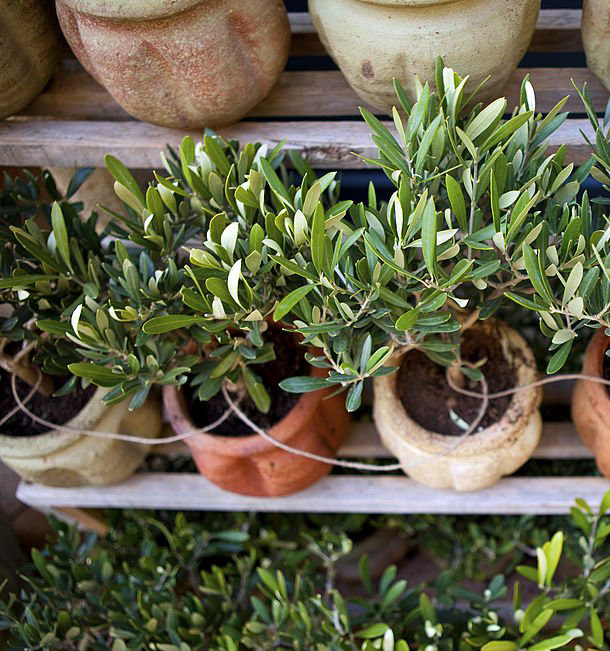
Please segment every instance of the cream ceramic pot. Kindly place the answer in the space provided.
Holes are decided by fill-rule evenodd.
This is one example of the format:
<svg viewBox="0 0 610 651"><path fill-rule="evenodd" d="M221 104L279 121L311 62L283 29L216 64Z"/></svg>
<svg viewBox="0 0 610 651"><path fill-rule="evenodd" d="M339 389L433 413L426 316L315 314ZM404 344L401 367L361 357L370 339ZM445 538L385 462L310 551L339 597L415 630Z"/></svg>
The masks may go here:
<svg viewBox="0 0 610 651"><path fill-rule="evenodd" d="M116 483L128 478L140 465L149 451L149 446L89 436L70 431L55 430L28 437L17 437L0 435L0 459L26 480L51 486L66 487L84 485L102 485ZM128 401L109 407L100 401L108 390L98 388L90 401L77 415L65 424L70 428L86 430L115 432L154 439L159 435L162 425L161 409L158 401L150 399L137 412L128 412Z"/></svg>
<svg viewBox="0 0 610 651"><path fill-rule="evenodd" d="M4 0L0 5L0 118L13 114L25 107L41 92L49 80L61 54L61 35L54 15L52 2L37 0Z"/></svg>
<svg viewBox="0 0 610 651"><path fill-rule="evenodd" d="M542 421L539 409L542 394L540 389L530 389L514 394L510 404L502 419L493 425L466 438L457 447L455 437L428 431L409 416L401 402L397 388L398 373L375 378L374 419L383 443L399 460L405 473L417 482L436 488L450 488L460 491L478 491L497 483L503 476L511 474L528 460L538 445L542 429ZM517 386L529 384L537 379L536 363L531 350L519 334L501 322L495 322L500 336L497 344L502 346L506 361L514 365ZM400 357L393 362L400 365ZM478 323L473 328L486 326Z"/></svg>
<svg viewBox="0 0 610 651"><path fill-rule="evenodd" d="M462 76L470 75L469 89L473 89L487 77L491 76L480 96L482 100L498 97L528 47L534 32L541 0L309 0L309 9L320 38L356 92L369 104L388 113L397 102L392 80L396 77L412 100L416 95L416 78L433 82L436 57L442 56L446 65L453 68Z"/></svg>
<svg viewBox="0 0 610 651"><path fill-rule="evenodd" d="M584 0L583 7L582 32L583 43L588 66L604 85L610 91L610 2L606 0Z"/></svg>
<svg viewBox="0 0 610 651"><path fill-rule="evenodd" d="M290 29L283 0L57 0L57 10L63 32L80 62L126 111L140 119L171 127L196 128L229 124L238 120L267 95L283 70L287 58L290 40Z"/></svg>

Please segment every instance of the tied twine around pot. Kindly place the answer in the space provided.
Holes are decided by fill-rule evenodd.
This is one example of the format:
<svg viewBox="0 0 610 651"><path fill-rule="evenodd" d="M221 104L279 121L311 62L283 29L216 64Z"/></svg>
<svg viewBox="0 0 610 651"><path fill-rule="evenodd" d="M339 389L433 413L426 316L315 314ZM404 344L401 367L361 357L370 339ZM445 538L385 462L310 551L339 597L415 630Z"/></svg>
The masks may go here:
<svg viewBox="0 0 610 651"><path fill-rule="evenodd" d="M341 460L312 453L294 448L276 439L249 418L230 397L225 386L222 387L222 394L228 405L227 409L216 421L202 428L195 428L174 436L157 439L152 439L110 432L73 428L66 425L55 424L32 413L25 404L34 394L42 378L41 372L37 368L39 376L37 383L23 400L18 396L15 373L11 377L11 390L18 406L0 420L0 427L19 409L35 422L48 428L90 436L152 446L163 445L183 441L198 434L210 432L221 424L233 413L247 426L269 443L285 451L299 456L331 465L350 469L379 472L391 472L402 469L401 464L391 464L381 465ZM494 393L487 392L487 382L483 376L480 381L484 389L481 393L461 388L447 375L447 381L452 390L463 395L481 400L481 406L477 415L466 431L441 453L420 461L417 466L451 454L475 431L484 417L491 399L497 399L513 395L523 391L562 381L583 380L610 386L610 381L599 377L582 374L564 374L557 376L541 379L535 382Z"/></svg>

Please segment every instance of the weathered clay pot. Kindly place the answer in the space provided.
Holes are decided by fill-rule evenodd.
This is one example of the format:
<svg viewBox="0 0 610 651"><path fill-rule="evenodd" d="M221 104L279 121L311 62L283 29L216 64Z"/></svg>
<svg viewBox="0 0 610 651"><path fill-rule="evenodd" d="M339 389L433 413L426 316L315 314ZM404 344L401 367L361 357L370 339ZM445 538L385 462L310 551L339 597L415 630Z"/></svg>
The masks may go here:
<svg viewBox="0 0 610 651"><path fill-rule="evenodd" d="M528 47L534 32L541 0L309 0L310 13L322 41L356 92L369 104L388 113L397 102L392 79L397 78L412 99L416 96L416 76L422 81L434 81L435 60L440 54L446 64L463 76L470 75L469 89L473 89L487 77L491 75L480 96L482 100L499 96Z"/></svg>
<svg viewBox="0 0 610 651"><path fill-rule="evenodd" d="M399 460L405 473L418 482L436 488L452 488L459 491L474 491L483 489L497 483L503 476L511 474L527 461L539 443L542 427L542 420L539 410L542 394L540 389L530 389L514 394L510 405L503 418L492 426L471 435L452 451L446 451L456 441L454 437L426 430L408 415L400 399L396 385L399 373L375 378L374 418L383 443ZM505 358L515 366L517 386L528 385L537 379L536 364L531 350L519 334L504 323L496 322L495 326L501 335L498 344L502 346ZM472 330L487 327L485 322L473 325ZM395 365L401 364L399 358L394 360Z"/></svg>
<svg viewBox="0 0 610 651"><path fill-rule="evenodd" d="M603 474L610 479L610 398L605 385L580 379L576 384L572 398L572 418L575 426L584 442L595 454L598 466ZM594 335L589 344L585 355L582 374L603 378L603 367L605 354L610 344L610 337L605 335L603 328Z"/></svg>
<svg viewBox="0 0 610 651"><path fill-rule="evenodd" d="M583 0L582 38L588 67L610 91L610 3L606 0Z"/></svg>
<svg viewBox="0 0 610 651"><path fill-rule="evenodd" d="M12 115L29 104L42 90L48 82L61 54L61 37L51 2L38 0L4 0L0 5L0 118Z"/></svg>
<svg viewBox="0 0 610 651"><path fill-rule="evenodd" d="M280 449L255 434L243 437L217 436L204 433L195 435L186 440L199 470L205 477L222 488L231 492L255 496L277 496L296 492L312 484L330 472L331 468L329 464L308 459ZM324 390L303 394L293 409L279 422L268 431L270 435L280 441L297 449L332 458L346 436L349 425L349 416L345 410L343 394L325 399L329 391ZM182 433L196 429L188 413L182 393L172 386L164 386L163 399L167 415L176 433ZM311 375L318 377L323 376L325 370L313 368Z"/></svg>
<svg viewBox="0 0 610 651"><path fill-rule="evenodd" d="M290 42L290 28L282 0L121 0L57 0L57 10L63 32L80 62L126 111L137 118L162 125L183 128L212 127L236 122L269 93L285 66Z"/></svg>
<svg viewBox="0 0 610 651"><path fill-rule="evenodd" d="M83 485L101 485L117 483L129 477L140 465L150 449L148 446L89 436L61 430L55 430L29 437L14 437L0 434L0 459L26 480L47 485L65 487ZM72 428L112 432L156 439L162 428L161 408L157 400L151 398L137 411L128 413L128 401L109 407L100 401L108 389L96 389L91 400L75 417L65 424Z"/></svg>

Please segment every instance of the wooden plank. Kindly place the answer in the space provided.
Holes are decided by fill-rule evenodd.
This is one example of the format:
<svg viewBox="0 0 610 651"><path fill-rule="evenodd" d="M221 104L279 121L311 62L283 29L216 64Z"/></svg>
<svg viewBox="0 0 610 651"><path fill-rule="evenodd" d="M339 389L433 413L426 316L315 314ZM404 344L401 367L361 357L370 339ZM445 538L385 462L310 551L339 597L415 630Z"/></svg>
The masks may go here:
<svg viewBox="0 0 610 651"><path fill-rule="evenodd" d="M540 444L532 456L533 459L563 460L572 459L593 459L593 453L584 445L571 422L545 422ZM369 421L361 421L352 423L348 437L338 453L339 458L374 458L383 459L394 457L382 444L374 423ZM184 442L158 446L154 449L154 453L172 458L190 455L190 451Z"/></svg>
<svg viewBox="0 0 610 651"><path fill-rule="evenodd" d="M564 9L548 9L540 12L535 34L529 49L536 52L547 52L551 51L572 52L582 51L582 40L580 34L580 27L582 16L582 10ZM308 13L289 13L292 33L291 56L304 56L327 55L326 50L320 41Z"/></svg>
<svg viewBox="0 0 610 651"><path fill-rule="evenodd" d="M291 71L285 72L269 95L250 112L249 118L269 118L279 117L290 118L359 116L359 107L364 104L349 85L340 70L320 71ZM129 120L129 116L97 82L83 70L64 67L58 70L47 87L20 115L25 115L66 120ZM505 91L510 107L519 104L520 88L523 77L528 73L537 93L537 109L546 113L564 96L570 95L566 110L583 113L582 105L571 83L571 78L581 87L586 81L589 85L594 105L597 111L604 112L609 93L587 68L520 68L513 75Z"/></svg>
<svg viewBox="0 0 610 651"><path fill-rule="evenodd" d="M124 483L108 487L54 488L21 483L18 490L18 498L34 508L63 507L162 509L181 510L354 513L533 514L567 514L577 496L597 505L610 486L607 479L592 477L556 478L506 478L493 487L474 493L458 493L453 491L432 489L418 484L404 476L330 476L299 493L281 498L256 498L227 493L197 474L173 474L154 473L136 475Z"/></svg>
<svg viewBox="0 0 610 651"><path fill-rule="evenodd" d="M97 122L11 119L0 121L0 165L25 166L83 166L104 167L104 154L110 153L118 157L130 168L158 168L160 164L159 154L169 144L178 146L185 132L134 121L119 124L112 122ZM312 165L322 168L343 169L360 169L368 166L353 153L369 157L376 155L376 149L371 141L368 128L363 121L319 122L245 122L218 130L225 137L236 138L242 142L265 142L273 146L283 139L287 141L286 148L300 151ZM590 151L580 132L581 128L590 134L590 126L585 120L569 120L552 137L550 143L555 147L566 143L569 159L581 164L589 157ZM193 132L193 137L200 139L201 133Z"/></svg>

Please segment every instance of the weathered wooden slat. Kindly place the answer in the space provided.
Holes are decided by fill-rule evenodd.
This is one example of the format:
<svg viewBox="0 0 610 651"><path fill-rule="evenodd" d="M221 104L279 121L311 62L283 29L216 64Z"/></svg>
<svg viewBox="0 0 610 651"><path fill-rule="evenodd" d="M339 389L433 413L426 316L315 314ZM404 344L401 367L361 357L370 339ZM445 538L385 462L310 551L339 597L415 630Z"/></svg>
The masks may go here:
<svg viewBox="0 0 610 651"><path fill-rule="evenodd" d="M340 71L293 71L285 72L269 95L251 111L248 118L291 118L359 116L359 108L363 103L349 85ZM126 120L130 117L95 80L82 70L69 66L60 68L44 91L23 111L22 115L68 120ZM519 104L520 88L523 77L528 73L537 91L537 109L543 112L549 111L564 96L571 96L565 109L574 112L584 112L571 82L572 78L580 88L586 81L589 85L594 105L597 111L604 111L609 94L588 68L520 68L513 75L504 92L511 107Z"/></svg>
<svg viewBox="0 0 610 651"><path fill-rule="evenodd" d="M357 513L529 514L567 514L576 497L583 498L592 504L597 504L610 485L606 479L590 477L558 478L507 478L488 489L474 493L457 493L453 491L430 489L402 476L329 476L302 492L281 498L254 498L225 492L197 474L165 474L155 473L136 475L124 483L108 487L56 488L21 483L18 490L18 499L35 508L57 507L165 509L178 510Z"/></svg>
<svg viewBox="0 0 610 651"><path fill-rule="evenodd" d="M10 119L0 122L0 165L15 166L84 166L103 167L106 153L116 155L130 168L143 168L160 167L159 153L169 144L178 146L185 132L135 121L121 123L103 122ZM368 157L376 156L376 149L371 141L368 128L363 121L319 122L244 122L219 130L225 137L238 139L242 142L264 142L274 145L285 138L286 148L300 151L315 167L338 169L356 169L368 166L353 153ZM552 136L551 145L567 144L569 158L578 164L588 159L590 151L580 132L581 128L590 133L590 127L585 120L569 120ZM192 132L193 137L201 139L200 132Z"/></svg>
<svg viewBox="0 0 610 651"><path fill-rule="evenodd" d="M580 27L582 16L582 10L562 9L541 10L530 51L541 52L575 52L582 51L582 40L580 36ZM326 51L319 39L308 13L289 13L292 33L291 56L300 56L325 55Z"/></svg>

